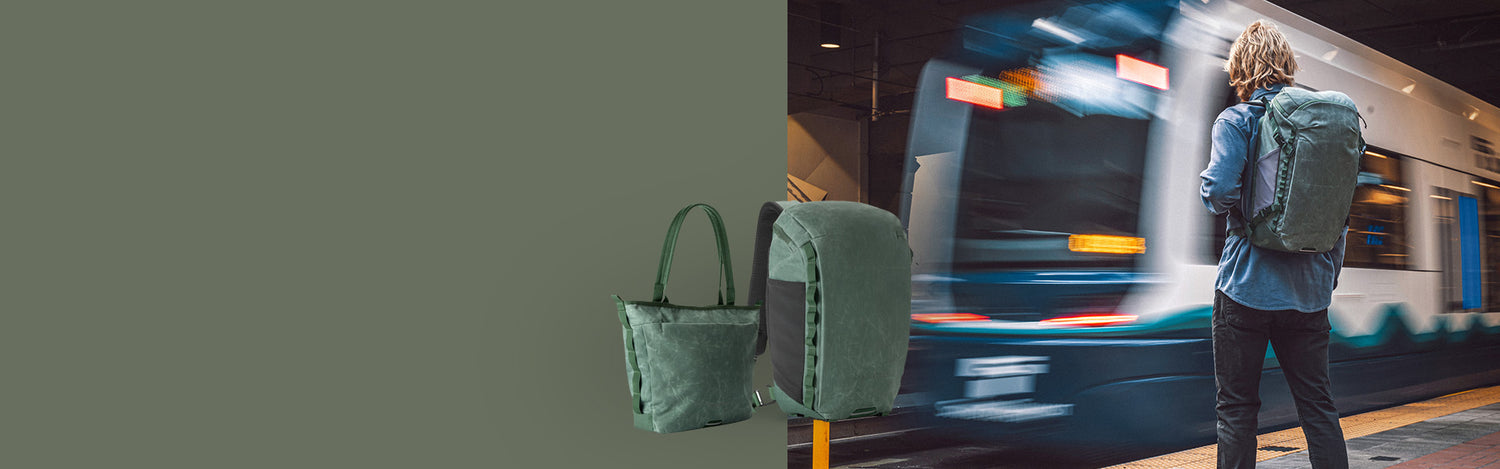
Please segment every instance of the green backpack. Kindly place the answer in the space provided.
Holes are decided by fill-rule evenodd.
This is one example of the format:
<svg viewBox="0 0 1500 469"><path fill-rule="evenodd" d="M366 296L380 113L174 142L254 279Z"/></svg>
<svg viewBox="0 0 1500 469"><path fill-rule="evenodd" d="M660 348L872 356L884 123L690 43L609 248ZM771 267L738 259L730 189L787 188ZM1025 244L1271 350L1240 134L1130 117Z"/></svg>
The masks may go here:
<svg viewBox="0 0 1500 469"><path fill-rule="evenodd" d="M1360 158L1365 147L1360 130L1358 108L1347 95L1334 91L1316 92L1288 86L1268 102L1258 101L1249 104L1263 106L1266 110L1251 138L1256 157L1248 161L1239 212L1246 224L1236 234L1245 237L1255 246L1285 252L1320 253L1330 251L1345 231L1356 185Z"/></svg>
<svg viewBox="0 0 1500 469"><path fill-rule="evenodd" d="M892 409L904 369L910 325L912 251L908 247L905 231L896 216L879 208L856 202L831 201L823 202L769 202L763 205L758 225L749 304L763 303L758 353L769 350L774 368L772 393L781 409L788 414L828 421L888 414Z"/></svg>

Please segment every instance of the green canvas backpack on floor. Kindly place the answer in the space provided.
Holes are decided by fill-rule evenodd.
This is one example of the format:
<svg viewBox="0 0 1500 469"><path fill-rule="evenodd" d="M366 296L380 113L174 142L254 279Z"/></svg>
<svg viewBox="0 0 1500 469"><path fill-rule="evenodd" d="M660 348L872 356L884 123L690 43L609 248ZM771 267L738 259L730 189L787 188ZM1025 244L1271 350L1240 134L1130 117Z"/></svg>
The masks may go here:
<svg viewBox="0 0 1500 469"><path fill-rule="evenodd" d="M670 225L664 245L651 301L627 301L614 296L623 330L627 369L636 427L661 433L685 431L749 419L754 409L756 397L752 383L760 310L757 305L736 306L729 244L720 215L707 204L693 204L679 211ZM712 223L717 243L722 289L717 306L682 306L671 304L665 294L678 232L686 215L696 207L702 207Z"/></svg>
<svg viewBox="0 0 1500 469"><path fill-rule="evenodd" d="M787 414L829 421L889 414L899 389L909 343L912 256L903 227L894 215L878 208L855 202L830 201L826 202L768 202L762 207L757 233L749 303L763 303L762 330L758 351L769 351L774 369L772 395Z"/></svg>
<svg viewBox="0 0 1500 469"><path fill-rule="evenodd" d="M1321 253L1331 250L1344 232L1356 185L1361 155L1365 147L1359 127L1357 107L1347 95L1334 91L1316 92L1287 86L1268 102L1254 102L1266 108L1252 141L1255 158L1248 161L1242 193L1240 214L1246 224L1236 234L1246 237L1255 246L1285 252Z"/></svg>

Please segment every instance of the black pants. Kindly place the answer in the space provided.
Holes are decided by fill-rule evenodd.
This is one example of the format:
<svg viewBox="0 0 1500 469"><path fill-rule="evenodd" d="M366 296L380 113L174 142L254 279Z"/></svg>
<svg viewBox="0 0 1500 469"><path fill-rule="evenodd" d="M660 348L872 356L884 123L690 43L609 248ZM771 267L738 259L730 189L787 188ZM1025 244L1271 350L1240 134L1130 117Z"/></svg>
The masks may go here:
<svg viewBox="0 0 1500 469"><path fill-rule="evenodd" d="M1219 468L1249 469L1255 467L1257 416L1261 404L1258 394L1267 343L1273 347L1294 399L1299 421L1305 435L1312 469L1346 469L1348 465L1345 443L1332 398L1328 369L1329 322L1326 309L1312 314L1293 310L1265 311L1247 307L1216 291L1213 313L1212 333L1217 394L1216 401Z"/></svg>

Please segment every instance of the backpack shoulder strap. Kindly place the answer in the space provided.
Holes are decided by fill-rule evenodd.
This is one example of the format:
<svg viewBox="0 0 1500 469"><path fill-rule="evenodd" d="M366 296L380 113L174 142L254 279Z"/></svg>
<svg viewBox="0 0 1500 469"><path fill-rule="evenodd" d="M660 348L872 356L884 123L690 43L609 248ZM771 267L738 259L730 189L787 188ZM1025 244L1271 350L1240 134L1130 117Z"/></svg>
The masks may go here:
<svg viewBox="0 0 1500 469"><path fill-rule="evenodd" d="M765 301L769 268L769 252L774 224L784 210L788 207L797 203L793 201L773 201L763 204L758 217L752 266L749 295L747 305L757 305L761 308L756 347L756 356L763 354L767 345L766 312Z"/></svg>
<svg viewBox="0 0 1500 469"><path fill-rule="evenodd" d="M1230 233L1241 237L1248 238L1251 225L1250 217L1240 205L1250 200L1249 191L1253 188L1255 163L1259 156L1257 147L1260 122L1254 118L1252 112L1252 118L1249 125L1250 131L1247 139L1246 154L1246 161L1241 180L1240 201L1231 210L1239 216L1242 223L1239 229L1231 230ZM1268 102L1264 98L1244 102L1248 105L1269 110Z"/></svg>

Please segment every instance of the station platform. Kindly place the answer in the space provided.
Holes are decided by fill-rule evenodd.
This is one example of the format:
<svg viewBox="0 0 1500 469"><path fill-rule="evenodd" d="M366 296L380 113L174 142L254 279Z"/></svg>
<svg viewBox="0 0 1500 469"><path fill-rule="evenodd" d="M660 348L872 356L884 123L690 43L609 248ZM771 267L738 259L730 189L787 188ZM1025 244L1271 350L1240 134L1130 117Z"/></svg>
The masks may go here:
<svg viewBox="0 0 1500 469"><path fill-rule="evenodd" d="M1403 469L1454 468L1500 468L1500 386L1470 390L1420 402L1349 416L1341 419L1347 445L1351 469L1397 468ZM1259 435L1258 439L1257 468L1264 469L1310 468L1304 436L1298 427ZM1163 469L1172 468L1193 469L1204 468L1211 469L1216 466L1216 449L1213 444L1201 447L1118 465L1110 468Z"/></svg>

